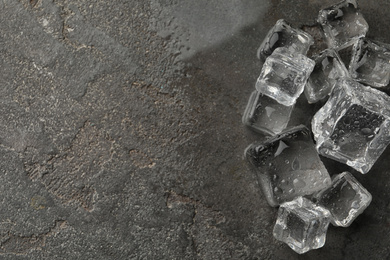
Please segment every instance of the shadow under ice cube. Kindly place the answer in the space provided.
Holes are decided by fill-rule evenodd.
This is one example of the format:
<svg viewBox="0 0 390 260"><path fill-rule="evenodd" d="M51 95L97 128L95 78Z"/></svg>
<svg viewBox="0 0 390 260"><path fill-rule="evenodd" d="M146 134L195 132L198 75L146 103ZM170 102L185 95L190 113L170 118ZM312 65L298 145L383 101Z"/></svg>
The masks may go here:
<svg viewBox="0 0 390 260"><path fill-rule="evenodd" d="M300 254L305 253L310 250L320 248L325 244L326 234L330 220L330 214L328 210L315 204L306 198L298 197L295 200L281 204L279 209L276 223L274 227L273 234L276 239L286 243L295 251Z"/></svg>
<svg viewBox="0 0 390 260"><path fill-rule="evenodd" d="M345 0L341 2L328 8L323 9L319 13L318 21L321 25L324 31L325 37L328 43L329 47L340 49L352 44L360 38L365 36L367 32L369 27L366 21L363 16L358 10L357 2L354 0Z"/></svg>
<svg viewBox="0 0 390 260"><path fill-rule="evenodd" d="M313 58L316 64L313 71L310 76L305 87L304 93L309 103L314 103L327 97L330 93L333 87L336 80L341 77L349 77L349 73L338 54L333 49L327 49L319 54Z"/></svg>
<svg viewBox="0 0 390 260"><path fill-rule="evenodd" d="M306 55L310 47L314 42L312 36L301 30L293 28L287 23L282 19L277 21L274 27L270 30L260 46L257 53L258 58L264 60L273 53L274 49L281 47L285 47L289 48L294 52L300 53Z"/></svg>
<svg viewBox="0 0 390 260"><path fill-rule="evenodd" d="M283 131L286 127L289 121L293 107L294 106L285 106L279 103L275 100L256 91L254 91L251 95L242 119L243 123L252 129L258 132L264 133L270 135L274 135L279 133Z"/></svg>
<svg viewBox="0 0 390 260"><path fill-rule="evenodd" d="M353 50L353 54L351 62L349 68L352 78L358 81L369 85L375 87L384 87L389 84L390 76L390 50L389 45L383 43L375 42L371 41L367 39L361 39L354 45Z"/></svg>
<svg viewBox="0 0 390 260"><path fill-rule="evenodd" d="M359 215L368 207L372 199L371 194L348 172L343 172L332 179L332 186L320 192L314 196L318 204L324 207L330 211L332 224L336 226L348 227L356 218Z"/></svg>
<svg viewBox="0 0 390 260"><path fill-rule="evenodd" d="M247 147L245 151L245 155L247 159L254 167L262 190L268 202L272 207L277 206L286 201L290 201L299 196L310 195L330 186L331 180L329 175L317 153L311 136L310 130L303 126L299 126L285 131L280 134L261 143L255 143Z"/></svg>
<svg viewBox="0 0 390 260"><path fill-rule="evenodd" d="M373 88L364 86L350 79L339 79L335 84L332 94L327 102L314 116L312 122L312 127L315 138L317 142L317 149L320 154L346 164L363 173L367 173L371 168L390 142L390 97L384 93Z"/></svg>
<svg viewBox="0 0 390 260"><path fill-rule="evenodd" d="M303 91L307 80L314 67L315 62L304 55L292 52L286 48L277 48L267 59L264 64L261 72L256 84L256 89L260 92L274 99L285 106L291 106L295 104L296 100Z"/></svg>

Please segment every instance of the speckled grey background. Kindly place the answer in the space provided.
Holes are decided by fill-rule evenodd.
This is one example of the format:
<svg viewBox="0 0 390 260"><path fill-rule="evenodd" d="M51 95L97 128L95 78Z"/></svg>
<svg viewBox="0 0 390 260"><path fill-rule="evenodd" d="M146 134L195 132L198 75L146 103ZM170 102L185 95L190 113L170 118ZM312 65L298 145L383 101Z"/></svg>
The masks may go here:
<svg viewBox="0 0 390 260"><path fill-rule="evenodd" d="M388 259L390 255L390 173L389 148L366 176L353 172L373 196L372 205L348 228L330 227L325 247L300 256L273 238L272 232L277 210L269 207L260 191L255 177L242 157L244 148L253 141L262 138L241 126L241 116L260 70L261 64L256 58L256 50L269 28L280 18L284 18L296 26L315 31L314 22L319 9L337 1L305 0L136 0L130 1L66 0L0 0L0 7L0 206L0 259L317 259ZM371 28L369 37L390 43L390 2L386 0L362 1L361 8ZM304 98L299 100L291 124L308 124L318 105L308 106ZM349 168L325 159L331 175Z"/></svg>

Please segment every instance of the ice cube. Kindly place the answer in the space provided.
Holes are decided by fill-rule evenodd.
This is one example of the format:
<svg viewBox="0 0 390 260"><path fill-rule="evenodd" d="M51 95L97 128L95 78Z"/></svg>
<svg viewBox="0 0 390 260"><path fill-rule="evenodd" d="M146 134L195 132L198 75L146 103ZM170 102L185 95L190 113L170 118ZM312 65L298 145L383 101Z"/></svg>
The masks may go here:
<svg viewBox="0 0 390 260"><path fill-rule="evenodd" d="M281 204L279 209L276 223L274 227L273 234L276 239L286 243L297 253L302 254L310 250L320 248L325 244L326 234L330 221L330 212L325 208L315 204L306 198L298 197L292 201Z"/></svg>
<svg viewBox="0 0 390 260"><path fill-rule="evenodd" d="M348 172L343 172L332 179L332 186L320 192L314 196L318 204L324 207L330 211L332 224L336 226L348 227L354 220L359 215L368 207L371 201L372 197L370 193Z"/></svg>
<svg viewBox="0 0 390 260"><path fill-rule="evenodd" d="M282 19L277 21L274 27L270 30L260 46L257 52L257 58L264 60L273 53L274 50L279 47L284 47L291 48L293 52L300 53L306 55L306 54L310 47L314 42L313 38L307 33L299 29L292 28L291 26Z"/></svg>
<svg viewBox="0 0 390 260"><path fill-rule="evenodd" d="M264 64L261 72L256 84L256 89L260 92L274 99L285 106L291 106L295 104L296 100L303 91L307 80L314 67L315 63L314 61L301 54L295 53L286 48L277 48L267 59Z"/></svg>
<svg viewBox="0 0 390 260"><path fill-rule="evenodd" d="M324 31L325 36L327 40L329 47L334 48L340 49L352 44L358 39L365 36L367 32L369 27L366 21L363 17L363 15L359 12L356 0L345 0L341 2L330 7L324 9L319 12L318 22L320 23Z"/></svg>
<svg viewBox="0 0 390 260"><path fill-rule="evenodd" d="M280 134L261 143L255 143L247 147L245 153L246 159L254 166L262 190L268 202L272 206L277 206L284 202L292 200L298 196L310 195L330 186L331 180L329 175L317 153L311 135L310 130L303 126L299 126L285 131Z"/></svg>
<svg viewBox="0 0 390 260"><path fill-rule="evenodd" d="M342 77L349 77L349 73L338 54L333 49L328 49L313 58L316 64L313 71L310 76L305 87L304 93L309 103L314 103L327 97L330 93L332 89L336 79Z"/></svg>
<svg viewBox="0 0 390 260"><path fill-rule="evenodd" d="M390 97L384 93L373 88L364 86L351 79L343 78L336 81L334 88L328 101L314 116L312 122L312 127L315 138L317 142L317 149L320 154L346 164L363 173L367 173L371 168L382 153L390 141Z"/></svg>
<svg viewBox="0 0 390 260"><path fill-rule="evenodd" d="M367 39L361 39L354 45L352 59L349 68L352 77L356 80L364 83L374 87L383 87L388 85L390 78L390 46L384 43L376 42L371 41Z"/></svg>
<svg viewBox="0 0 390 260"><path fill-rule="evenodd" d="M293 106L284 106L268 96L264 95L257 91L254 91L251 95L242 119L243 123L252 129L258 132L263 133L270 135L274 135L279 133L283 131L286 127L289 121Z"/></svg>

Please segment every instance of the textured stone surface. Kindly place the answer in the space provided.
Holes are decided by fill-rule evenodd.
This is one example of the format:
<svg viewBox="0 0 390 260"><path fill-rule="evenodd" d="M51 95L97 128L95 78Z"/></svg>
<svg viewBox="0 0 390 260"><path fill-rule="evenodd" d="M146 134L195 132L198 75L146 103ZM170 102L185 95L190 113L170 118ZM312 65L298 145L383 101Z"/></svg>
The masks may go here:
<svg viewBox="0 0 390 260"><path fill-rule="evenodd" d="M260 70L261 63L255 58L258 45L278 19L284 18L298 28L304 25L313 26L319 10L337 1L299 0L295 1L247 0L242 1L222 0L177 1L167 0L98 1L94 0L1 0L0 5L0 155L1 208L0 213L0 259L275 259L385 259L389 257L390 199L389 150L385 151L368 176L354 175L373 195L373 202L348 229L329 228L325 246L300 257L287 246L273 239L272 232L277 212L268 205L242 156L245 146L262 137L245 129L241 123L241 117ZM361 11L371 27L368 36L389 43L390 2L384 0L360 2ZM309 122L318 105L309 105L304 99L298 99L291 125ZM330 172L334 174L350 169L325 159Z"/></svg>

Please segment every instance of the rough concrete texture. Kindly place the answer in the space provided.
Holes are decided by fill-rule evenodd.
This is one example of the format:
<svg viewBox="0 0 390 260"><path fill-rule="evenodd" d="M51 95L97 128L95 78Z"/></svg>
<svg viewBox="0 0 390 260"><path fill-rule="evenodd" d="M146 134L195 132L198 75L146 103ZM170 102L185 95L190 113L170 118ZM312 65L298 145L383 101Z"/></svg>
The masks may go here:
<svg viewBox="0 0 390 260"><path fill-rule="evenodd" d="M272 231L277 209L269 207L260 191L256 178L242 157L244 149L251 141L263 138L241 126L241 116L260 70L261 64L255 57L256 50L269 28L281 17L316 34L315 21L318 9L336 1L310 0L281 1L261 0L134 0L128 1L70 0L0 0L0 7L0 172L0 259L353 259L388 259L390 255L390 177L389 148L368 175L354 174L373 195L372 205L348 228L329 227L326 246L301 256L273 238ZM362 11L371 27L369 37L389 43L390 4L387 0L361 1ZM308 124L318 105L307 105L304 98L299 101L291 124ZM331 175L349 168L324 159Z"/></svg>

